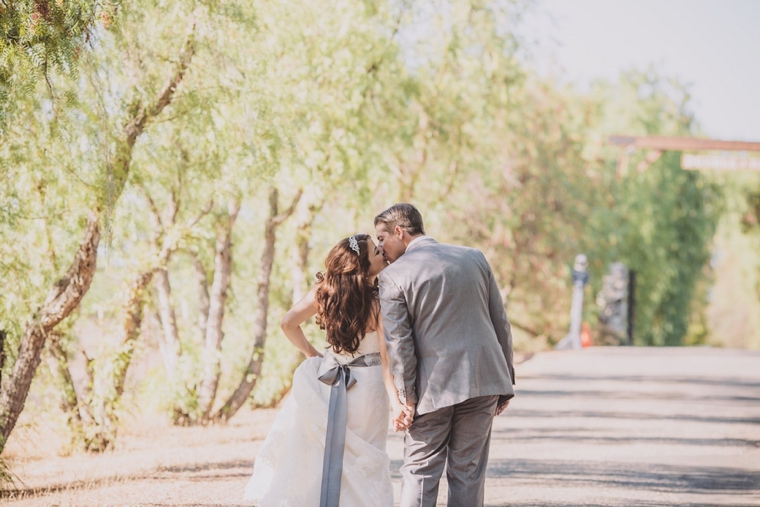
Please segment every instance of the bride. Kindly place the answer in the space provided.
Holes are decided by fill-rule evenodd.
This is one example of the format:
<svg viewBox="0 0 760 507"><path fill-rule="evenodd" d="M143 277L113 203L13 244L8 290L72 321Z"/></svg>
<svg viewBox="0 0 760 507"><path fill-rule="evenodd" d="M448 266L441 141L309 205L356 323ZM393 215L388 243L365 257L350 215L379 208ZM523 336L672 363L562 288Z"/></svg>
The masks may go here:
<svg viewBox="0 0 760 507"><path fill-rule="evenodd" d="M339 507L390 507L394 505L388 456L385 450L391 403L395 414L403 414L405 407L400 403L392 375L382 330L376 276L387 264L369 235L359 234L340 241L331 251L325 261L326 271L318 274L316 286L284 316L281 326L286 336L308 358L295 370L291 393L277 417L255 461L253 474L245 490L245 499L261 507ZM323 357L307 340L300 325L315 314L318 325L325 330L329 346ZM398 430L411 422L411 413L393 423Z"/></svg>

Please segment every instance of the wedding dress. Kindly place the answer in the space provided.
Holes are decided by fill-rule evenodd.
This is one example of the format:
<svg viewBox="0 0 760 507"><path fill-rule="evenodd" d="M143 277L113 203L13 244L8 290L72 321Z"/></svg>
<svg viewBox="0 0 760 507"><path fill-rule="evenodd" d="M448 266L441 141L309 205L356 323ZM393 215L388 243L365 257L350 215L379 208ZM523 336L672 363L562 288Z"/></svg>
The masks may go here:
<svg viewBox="0 0 760 507"><path fill-rule="evenodd" d="M245 489L245 498L260 507L319 507L331 386L318 379L337 363L344 365L364 355L367 365L350 369L357 382L346 391L346 429L340 488L340 507L393 507L393 491L390 478L389 457L385 450L389 421L389 400L383 383L377 332L366 333L356 354L335 354L329 349L323 358L308 358L298 367L294 375L291 392L278 415L254 463L254 472Z"/></svg>

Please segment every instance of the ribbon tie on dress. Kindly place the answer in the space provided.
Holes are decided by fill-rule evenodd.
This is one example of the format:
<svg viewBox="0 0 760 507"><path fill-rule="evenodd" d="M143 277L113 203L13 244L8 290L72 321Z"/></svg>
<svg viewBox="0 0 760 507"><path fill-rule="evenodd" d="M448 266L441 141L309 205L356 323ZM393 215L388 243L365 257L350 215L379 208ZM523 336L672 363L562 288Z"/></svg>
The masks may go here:
<svg viewBox="0 0 760 507"><path fill-rule="evenodd" d="M331 386L326 434L321 490L320 507L339 507L341 483L346 432L347 410L347 390L354 386L357 381L350 369L354 367L366 367L378 364L372 356L380 354L369 354L361 356L345 364L339 363L332 354L325 354L325 361L331 368L319 377L319 381Z"/></svg>

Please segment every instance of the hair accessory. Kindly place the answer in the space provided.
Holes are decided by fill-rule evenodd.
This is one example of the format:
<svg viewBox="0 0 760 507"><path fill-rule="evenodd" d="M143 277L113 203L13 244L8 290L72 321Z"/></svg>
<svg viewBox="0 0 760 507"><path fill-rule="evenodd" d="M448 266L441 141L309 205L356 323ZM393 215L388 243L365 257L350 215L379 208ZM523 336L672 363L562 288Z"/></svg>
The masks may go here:
<svg viewBox="0 0 760 507"><path fill-rule="evenodd" d="M353 250L358 254L360 254L360 249L357 241L354 235L349 238L349 245L352 250Z"/></svg>

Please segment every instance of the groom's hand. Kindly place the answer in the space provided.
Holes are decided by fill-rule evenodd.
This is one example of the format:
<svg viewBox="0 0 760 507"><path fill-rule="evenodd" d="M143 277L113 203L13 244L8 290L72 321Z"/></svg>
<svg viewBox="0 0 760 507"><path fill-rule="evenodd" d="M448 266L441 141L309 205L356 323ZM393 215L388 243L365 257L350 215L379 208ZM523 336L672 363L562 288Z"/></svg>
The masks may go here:
<svg viewBox="0 0 760 507"><path fill-rule="evenodd" d="M504 412L504 411L508 406L510 403L511 398L507 398L503 396L500 396L498 402L497 401L496 416L497 416Z"/></svg>

